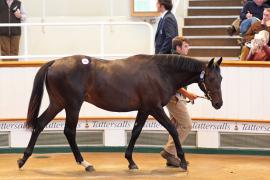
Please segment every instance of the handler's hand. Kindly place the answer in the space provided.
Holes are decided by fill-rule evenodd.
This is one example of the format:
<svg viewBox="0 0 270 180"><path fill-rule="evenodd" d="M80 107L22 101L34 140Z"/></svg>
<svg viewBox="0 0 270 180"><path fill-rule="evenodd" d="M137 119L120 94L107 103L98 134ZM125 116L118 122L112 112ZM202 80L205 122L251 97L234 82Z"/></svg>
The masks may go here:
<svg viewBox="0 0 270 180"><path fill-rule="evenodd" d="M254 16L248 11L247 15L246 13L246 18L249 19L250 19Z"/></svg>
<svg viewBox="0 0 270 180"><path fill-rule="evenodd" d="M14 13L14 14L19 20L22 16L21 13L19 9L17 9Z"/></svg>
<svg viewBox="0 0 270 180"><path fill-rule="evenodd" d="M199 97L195 94L189 92L189 93L186 94L186 97L191 101L193 101Z"/></svg>

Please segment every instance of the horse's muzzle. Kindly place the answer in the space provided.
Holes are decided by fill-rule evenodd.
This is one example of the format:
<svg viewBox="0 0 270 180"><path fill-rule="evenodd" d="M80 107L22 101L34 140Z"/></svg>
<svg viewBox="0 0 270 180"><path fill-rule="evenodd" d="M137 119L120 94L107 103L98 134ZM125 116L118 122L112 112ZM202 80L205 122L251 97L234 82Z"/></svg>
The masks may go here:
<svg viewBox="0 0 270 180"><path fill-rule="evenodd" d="M222 101L220 102L218 102L212 103L212 106L216 109L220 109L222 107L223 103Z"/></svg>

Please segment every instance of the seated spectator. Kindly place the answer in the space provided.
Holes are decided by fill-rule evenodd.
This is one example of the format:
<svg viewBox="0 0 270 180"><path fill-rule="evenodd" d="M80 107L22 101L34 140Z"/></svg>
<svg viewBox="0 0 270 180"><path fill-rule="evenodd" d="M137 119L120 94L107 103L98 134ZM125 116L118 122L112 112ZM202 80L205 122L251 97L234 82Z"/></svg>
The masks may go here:
<svg viewBox="0 0 270 180"><path fill-rule="evenodd" d="M227 29L227 33L231 36L233 36L235 34L239 34L240 20L240 18L236 18L238 19L235 19L232 23Z"/></svg>
<svg viewBox="0 0 270 180"><path fill-rule="evenodd" d="M247 57L247 60L259 61L263 61L270 60L270 49L268 45L267 44L269 41L269 32L268 32L264 30L262 31L261 31L257 34L256 34L254 38L251 42L251 48Z"/></svg>
<svg viewBox="0 0 270 180"><path fill-rule="evenodd" d="M232 23L227 29L227 33L231 36L235 34L239 34L240 23L241 21L240 22L240 17L239 17L235 19ZM252 0L244 0L242 2L241 0L241 4L244 6L248 1L254 1Z"/></svg>
<svg viewBox="0 0 270 180"><path fill-rule="evenodd" d="M249 42L251 42L252 38L253 40L256 33L257 35L260 31L265 30L268 32L270 32L270 8L266 8L263 13L263 18L262 20L257 22L252 25L246 33L244 37L242 39L242 43L245 44ZM250 48L246 47L248 46L243 46L242 51L240 56L240 60L246 60L247 56L249 53Z"/></svg>
<svg viewBox="0 0 270 180"><path fill-rule="evenodd" d="M241 35L245 35L245 34L250 27L256 22L261 20L263 16L263 13L264 9L269 7L269 5L265 3L264 4L265 0L252 0L254 1L249 1L246 3L241 11L240 16L241 23L240 26L240 33Z"/></svg>

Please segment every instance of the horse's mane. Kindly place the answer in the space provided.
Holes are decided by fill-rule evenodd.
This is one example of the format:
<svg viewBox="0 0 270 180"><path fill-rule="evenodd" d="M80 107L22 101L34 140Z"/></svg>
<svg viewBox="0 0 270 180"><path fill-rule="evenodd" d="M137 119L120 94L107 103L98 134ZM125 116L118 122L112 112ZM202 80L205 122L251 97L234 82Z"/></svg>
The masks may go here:
<svg viewBox="0 0 270 180"><path fill-rule="evenodd" d="M154 55L152 59L158 63L158 65L162 66L163 67L167 67L171 69L173 68L177 70L180 70L190 72L199 72L203 71L205 66L206 62L200 61L196 59L189 57L173 54L169 54L167 55Z"/></svg>

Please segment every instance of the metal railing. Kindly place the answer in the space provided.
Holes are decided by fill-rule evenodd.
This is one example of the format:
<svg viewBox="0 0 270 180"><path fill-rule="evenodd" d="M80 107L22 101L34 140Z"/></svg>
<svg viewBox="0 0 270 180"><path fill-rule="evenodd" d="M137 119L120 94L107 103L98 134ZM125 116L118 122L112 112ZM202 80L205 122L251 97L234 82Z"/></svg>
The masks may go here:
<svg viewBox="0 0 270 180"><path fill-rule="evenodd" d="M98 54L86 54L86 55L104 58L105 57L126 57L134 54L105 54L105 44L104 40L105 32L105 27L108 26L130 25L137 25L144 26L148 27L149 31L149 35L150 47L149 46L150 51L149 54L153 54L154 52L154 32L153 27L149 23L143 22L78 22L76 23L10 23L12 24L6 23L0 23L0 27L16 27L21 26L23 30L23 37L24 35L23 41L24 39L23 46L24 46L23 55L13 56L0 56L0 59L12 59L17 58L21 60L26 60L36 58L55 58L67 56L71 55L71 54L43 55L44 54L36 55L30 55L28 51L28 31L27 27L32 26L85 26L100 26L100 53Z"/></svg>

